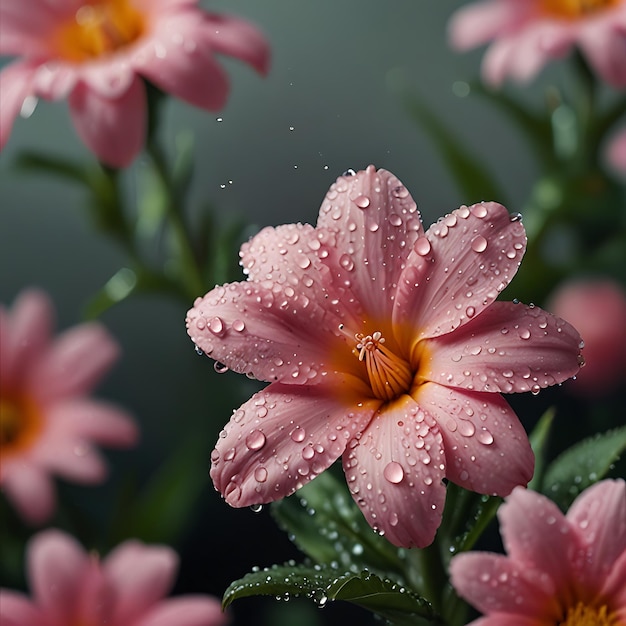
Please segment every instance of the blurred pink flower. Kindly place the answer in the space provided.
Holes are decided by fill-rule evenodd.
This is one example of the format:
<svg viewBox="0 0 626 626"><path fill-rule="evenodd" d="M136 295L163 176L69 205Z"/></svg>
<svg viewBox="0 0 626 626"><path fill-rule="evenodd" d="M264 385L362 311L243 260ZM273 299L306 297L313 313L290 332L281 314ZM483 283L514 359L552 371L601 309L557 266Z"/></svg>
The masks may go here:
<svg viewBox="0 0 626 626"><path fill-rule="evenodd" d="M230 505L240 507L273 501L289 494L326 469L341 455L350 490L371 525L399 547L430 544L440 522L445 496L444 477L478 493L508 494L515 485L526 484L533 474L533 457L524 429L499 392L523 392L562 382L577 372L580 337L571 326L536 307L494 301L515 274L527 242L521 222L495 202L460 207L424 232L417 208L408 191L392 173L372 167L342 176L332 185L320 209L317 226L294 224L265 229L241 247L241 263L249 280L218 287L196 301L187 318L188 334L199 348L225 366L271 384L237 410L221 434L212 457L211 479Z"/></svg>
<svg viewBox="0 0 626 626"><path fill-rule="evenodd" d="M451 43L456 49L464 50L492 42L486 53L483 64L483 76L487 82L499 86L507 75L519 81L529 81L552 59L564 57L575 46L579 48L591 66L604 81L618 88L626 87L626 0L482 0L459 9L452 17L449 30Z"/></svg>
<svg viewBox="0 0 626 626"><path fill-rule="evenodd" d="M80 137L102 162L115 167L127 166L143 147L146 130L146 90L143 78L191 104L209 110L219 110L224 106L229 89L227 77L215 59L216 53L233 56L251 65L262 74L267 72L269 61L269 47L263 35L247 21L205 12L196 7L197 0L66 0L52 3L45 0L3 0L0 6L0 54L21 56L0 73L2 104L0 111L0 149L5 145L14 121L27 97L32 96L53 100L68 98L72 119Z"/></svg>
<svg viewBox="0 0 626 626"><path fill-rule="evenodd" d="M626 127L615 134L610 138L607 150L607 159L609 163L615 170L623 175L626 175Z"/></svg>
<svg viewBox="0 0 626 626"><path fill-rule="evenodd" d="M86 553L73 537L56 530L47 530L36 535L28 545L27 560L28 576L33 596L32 600L21 593L6 589L0 590L0 623L7 626L66 626L70 625L97 626L222 626L227 620L217 599L206 595L186 595L170 599L164 599L174 583L178 566L178 555L167 546L148 546L134 539L118 545L102 562L95 553Z"/></svg>
<svg viewBox="0 0 626 626"><path fill-rule="evenodd" d="M621 383L626 382L626 291L617 283L608 279L580 279L565 283L554 292L546 305L549 310L574 325L580 333L585 343L585 365L573 381L568 382L568 388L584 395L597 396L612 391Z"/></svg>
<svg viewBox="0 0 626 626"><path fill-rule="evenodd" d="M536 626L552 624L567 626L618 626L626 623L626 483L621 479L602 481L584 491L574 502L565 516L551 500L542 495L519 487L515 489L498 511L504 545L509 556L480 552L460 554L452 559L450 570L452 583L458 593L486 616L473 622L472 626Z"/></svg>
<svg viewBox="0 0 626 626"><path fill-rule="evenodd" d="M0 307L0 487L24 519L35 524L42 523L52 515L55 507L55 493L51 474L56 474L68 480L83 483L102 482L106 475L106 465L93 444L126 447L136 443L138 433L133 421L122 409L85 397L116 360L119 351L117 345L102 326L95 323L83 324L67 331L54 340L50 337L53 317L52 305L47 296L40 291L28 290L18 297L11 312Z"/></svg>

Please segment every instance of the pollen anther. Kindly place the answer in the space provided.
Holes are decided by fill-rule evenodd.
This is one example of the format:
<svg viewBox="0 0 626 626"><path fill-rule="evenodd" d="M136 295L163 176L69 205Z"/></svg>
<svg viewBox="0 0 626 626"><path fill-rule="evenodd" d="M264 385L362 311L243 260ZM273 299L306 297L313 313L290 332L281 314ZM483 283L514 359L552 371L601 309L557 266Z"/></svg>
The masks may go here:
<svg viewBox="0 0 626 626"><path fill-rule="evenodd" d="M414 378L411 369L407 362L384 346L385 340L380 331L367 335L358 332L355 336L357 343L354 352L358 359L365 362L366 367L372 391L376 397L385 400L391 400L408 391Z"/></svg>

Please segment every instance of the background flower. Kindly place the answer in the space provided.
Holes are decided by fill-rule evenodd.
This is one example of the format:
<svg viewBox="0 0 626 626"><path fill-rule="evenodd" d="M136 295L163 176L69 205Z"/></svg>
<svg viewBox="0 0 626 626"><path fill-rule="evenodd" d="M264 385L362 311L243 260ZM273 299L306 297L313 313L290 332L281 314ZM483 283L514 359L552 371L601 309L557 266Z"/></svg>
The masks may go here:
<svg viewBox="0 0 626 626"><path fill-rule="evenodd" d="M503 495L532 477L533 458L524 429L499 392L534 391L565 380L577 372L580 337L570 325L536 307L494 301L516 272L524 251L525 233L520 221L495 202L460 207L424 232L415 201L392 173L369 166L367 170L342 176L331 186L321 207L317 227L295 224L264 230L241 248L241 263L249 280L218 287L196 301L187 318L188 333L197 347L233 370L272 383L236 411L220 437L212 458L211 477L230 505L249 506L285 497L330 466L340 455L351 493L371 525L398 546L429 545L439 525L445 497L444 477L475 492Z"/></svg>
<svg viewBox="0 0 626 626"><path fill-rule="evenodd" d="M614 134L614 136L610 138L607 150L607 159L610 165L618 172L622 175L626 177L626 129L622 129Z"/></svg>
<svg viewBox="0 0 626 626"><path fill-rule="evenodd" d="M612 625L622 624L626 618L626 483L621 479L602 481L584 491L575 501L565 516L546 496L520 488L515 489L498 511L502 537L508 556L477 552L461 554L453 558L451 564L452 582L458 593L487 616L474 622L478 626L503 626L540 624L581 624Z"/></svg>
<svg viewBox="0 0 626 626"><path fill-rule="evenodd" d="M23 594L7 589L0 590L0 619L7 626L66 626L73 624L84 626L184 626L222 626L227 620L216 598L203 595L187 595L171 599L164 599L174 583L178 566L178 555L167 546L147 546L134 539L118 545L102 562L95 553L87 554L73 537L56 530L47 530L36 535L29 543L27 569L33 598L29 599Z"/></svg>
<svg viewBox="0 0 626 626"><path fill-rule="evenodd" d="M487 82L500 86L507 75L519 81L531 80L549 60L563 57L575 46L579 48L595 71L608 83L616 87L626 87L626 0L605 0L591 3L579 0L484 0L461 8L453 15L449 27L450 39L454 47L464 50L491 42L483 62L483 75Z"/></svg>
<svg viewBox="0 0 626 626"><path fill-rule="evenodd" d="M572 323L579 331L585 343L585 367L581 369L575 380L568 383L571 389L585 395L598 396L614 390L618 385L626 380L626 294L621 286L613 280L598 278L572 280L558 287L551 296L547 304L548 310Z"/></svg>
<svg viewBox="0 0 626 626"><path fill-rule="evenodd" d="M2 102L0 121L0 149L6 142L15 119L28 95L56 101L68 97L72 119L81 138L100 160L114 167L127 166L144 145L146 130L146 88L142 78L196 106L209 110L219 110L224 106L228 92L227 76L215 60L216 53L233 56L248 63L261 73L268 71L269 47L262 34L247 22L236 18L209 14L197 9L195 0L101 0L95 3L76 0L53 4L40 0L4 0L0 6L0 54L22 57L4 69L0 75Z"/></svg>
<svg viewBox="0 0 626 626"><path fill-rule="evenodd" d="M104 480L107 467L93 444L121 447L131 446L136 442L138 434L135 424L128 414L120 408L85 397L116 360L119 351L116 343L99 323L78 325L52 340L52 305L48 297L40 291L27 290L18 297L11 312L0 308L0 484L7 497L26 520L32 523L40 523L49 518L55 507L54 487L50 474L57 474L68 480L84 483L95 483Z"/></svg>

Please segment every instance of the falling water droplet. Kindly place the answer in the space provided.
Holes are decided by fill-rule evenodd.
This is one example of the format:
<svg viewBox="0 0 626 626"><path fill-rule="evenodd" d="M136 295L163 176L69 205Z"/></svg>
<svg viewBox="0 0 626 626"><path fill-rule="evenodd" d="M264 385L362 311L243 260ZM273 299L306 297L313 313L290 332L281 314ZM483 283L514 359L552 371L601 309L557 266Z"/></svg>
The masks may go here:
<svg viewBox="0 0 626 626"><path fill-rule="evenodd" d="M214 364L214 369L217 373L222 374L228 371L228 366L220 362L216 361Z"/></svg>

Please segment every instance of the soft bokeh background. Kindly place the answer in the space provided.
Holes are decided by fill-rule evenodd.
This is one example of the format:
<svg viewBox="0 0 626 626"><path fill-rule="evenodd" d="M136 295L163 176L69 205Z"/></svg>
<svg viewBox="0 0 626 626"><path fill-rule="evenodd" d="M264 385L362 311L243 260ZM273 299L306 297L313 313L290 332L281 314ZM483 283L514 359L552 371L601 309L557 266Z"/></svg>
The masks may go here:
<svg viewBox="0 0 626 626"><path fill-rule="evenodd" d="M400 85L423 98L493 171L508 195L510 212L520 211L536 172L522 135L499 112L478 97L462 97L467 81L477 77L481 51L460 56L448 48L445 36L447 18L459 4L452 0L288 0L217 0L203 5L209 10L239 14L260 26L270 40L274 55L269 76L264 80L245 66L226 60L233 86L228 106L214 116L171 99L167 104L163 140L171 151L180 132L193 133L196 158L191 204L195 211L210 203L223 221L241 217L254 228L291 221L314 221L327 187L347 168L359 169L370 163L392 170L409 188L422 211L426 224L461 204L482 198L461 198L428 136L409 119L397 92ZM123 358L97 394L129 407L142 426L143 440L138 450L111 454L114 482L99 489L62 487L88 520L96 512L109 515L114 485L141 485L175 448L191 436L197 442L201 493L178 544L184 558L179 590L222 593L228 583L258 565L267 565L299 556L266 512L232 511L214 491L208 477L209 455L218 432L233 410L255 388L253 383L230 374L216 375L209 361L198 358L184 330L185 306L160 296L133 297L103 314L102 320L123 346ZM11 169L12 160L22 149L35 149L53 155L91 159L71 128L66 105L41 102L30 119L17 121L8 145L1 156L0 301L8 304L24 286L37 285L48 291L57 304L61 329L80 321L87 301L127 260L117 246L96 232L85 209L84 190L43 175L29 176ZM249 601L234 604L238 623L315 625L345 621L346 609L337 606L318 612L311 604ZM139 161L127 176L128 194L133 195L143 166ZM563 65L543 72L557 82L568 81ZM539 95L541 86L516 90L523 99ZM529 419L536 419L546 402L538 399ZM349 614L369 623L370 617L351 608Z"/></svg>

